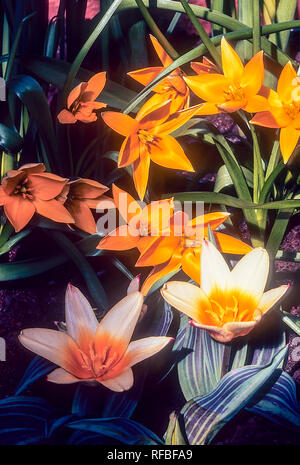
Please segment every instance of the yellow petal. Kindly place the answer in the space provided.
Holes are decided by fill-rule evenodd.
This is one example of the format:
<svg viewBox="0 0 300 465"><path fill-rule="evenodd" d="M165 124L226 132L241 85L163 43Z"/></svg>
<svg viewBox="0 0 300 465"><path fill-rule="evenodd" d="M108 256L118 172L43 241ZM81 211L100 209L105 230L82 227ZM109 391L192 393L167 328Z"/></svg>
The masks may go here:
<svg viewBox="0 0 300 465"><path fill-rule="evenodd" d="M182 148L173 136L165 135L162 137L158 138L158 140L153 143L149 144L149 154L152 161L161 166L168 168L176 169L190 172L194 172L192 165L186 156Z"/></svg>
<svg viewBox="0 0 300 465"><path fill-rule="evenodd" d="M221 46L222 64L223 72L226 78L232 82L240 81L242 77L244 71L244 67L238 55L235 51L229 44L223 36L221 42Z"/></svg>
<svg viewBox="0 0 300 465"><path fill-rule="evenodd" d="M187 248L183 254L182 261L182 270L194 281L199 284L200 284L200 253L199 248L195 249L191 248Z"/></svg>
<svg viewBox="0 0 300 465"><path fill-rule="evenodd" d="M226 77L221 74L203 74L201 75L185 77L183 78L187 84L194 93L203 100L209 102L219 104L223 103L225 100L224 90L228 87L230 83Z"/></svg>
<svg viewBox="0 0 300 465"><path fill-rule="evenodd" d="M256 54L253 57L246 65L243 72L240 83L247 97L253 96L257 94L261 88L264 80L264 73L263 52L261 51Z"/></svg>
<svg viewBox="0 0 300 465"><path fill-rule="evenodd" d="M289 61L284 67L279 77L277 87L277 92L280 98L283 102L289 102L291 98L292 93L295 88L297 81L297 74L292 65Z"/></svg>
<svg viewBox="0 0 300 465"><path fill-rule="evenodd" d="M171 305L197 322L204 324L209 324L212 323L206 310L211 311L211 306L208 298L201 288L189 283L181 281L170 281L163 286L161 293L164 299Z"/></svg>
<svg viewBox="0 0 300 465"><path fill-rule="evenodd" d="M280 148L281 150L284 163L287 163L291 156L298 142L300 135L300 130L295 129L291 126L287 126L289 127L283 128L280 131Z"/></svg>
<svg viewBox="0 0 300 465"><path fill-rule="evenodd" d="M260 95L254 95L256 96L249 97L247 101L247 104L244 109L248 112L251 113L260 112L268 110L270 106L268 100L264 97Z"/></svg>
<svg viewBox="0 0 300 465"><path fill-rule="evenodd" d="M140 144L140 156L133 164L133 176L134 184L140 200L143 200L146 190L148 181L150 164L150 158L146 147L144 144Z"/></svg>

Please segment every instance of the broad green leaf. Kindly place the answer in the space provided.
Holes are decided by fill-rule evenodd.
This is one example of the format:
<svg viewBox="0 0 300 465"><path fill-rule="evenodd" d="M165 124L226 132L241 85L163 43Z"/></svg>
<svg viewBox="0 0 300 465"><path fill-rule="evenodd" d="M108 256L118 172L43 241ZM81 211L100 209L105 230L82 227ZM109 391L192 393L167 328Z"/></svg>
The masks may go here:
<svg viewBox="0 0 300 465"><path fill-rule="evenodd" d="M23 138L14 130L2 124L0 124L0 147L6 152L8 152L8 154L15 155L22 149L23 143Z"/></svg>
<svg viewBox="0 0 300 465"><path fill-rule="evenodd" d="M294 19L295 13L297 6L297 0L290 0L285 2L281 0L278 4L276 11L276 21L273 21L278 23L280 22L289 21ZM274 43L284 51L286 50L288 43L290 34L290 30L286 31L283 31L278 34L270 35L269 40Z"/></svg>
<svg viewBox="0 0 300 465"><path fill-rule="evenodd" d="M214 187L214 192L219 192L223 189L225 188L233 185L233 183L228 171L226 165L222 165L224 166L221 166L217 173L216 179ZM251 189L253 186L253 175L252 171L245 167L241 166L241 169L244 175L248 185Z"/></svg>

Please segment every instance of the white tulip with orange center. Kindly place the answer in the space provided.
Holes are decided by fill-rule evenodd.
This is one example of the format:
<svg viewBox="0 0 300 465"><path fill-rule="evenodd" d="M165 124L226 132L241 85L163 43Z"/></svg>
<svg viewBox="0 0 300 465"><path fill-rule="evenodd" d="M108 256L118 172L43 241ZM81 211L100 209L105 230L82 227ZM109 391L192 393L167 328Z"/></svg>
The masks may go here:
<svg viewBox="0 0 300 465"><path fill-rule="evenodd" d="M69 284L66 292L65 303L66 322L67 332L41 328L32 328L23 330L19 337L20 342L28 349L52 362L60 367L51 372L47 379L52 382L62 384L68 384L80 381L98 382L117 393L131 388L134 381L133 377L132 366L153 355L165 347L172 338L162 336L145 338L131 342L130 341L141 311L143 303L143 295L139 292L132 292L116 304L103 318L99 323L91 306L79 289Z"/></svg>
<svg viewBox="0 0 300 465"><path fill-rule="evenodd" d="M269 257L267 251L262 248L254 249L243 257L234 267L231 271L223 257L213 244L205 240L202 245L201 262L201 287L186 282L172 281L165 284L161 292L165 300L174 307L191 318L193 326L207 330L214 339L223 343L230 342L233 338L246 335L259 323L262 317L285 293L289 286L285 285L264 292L269 272Z"/></svg>

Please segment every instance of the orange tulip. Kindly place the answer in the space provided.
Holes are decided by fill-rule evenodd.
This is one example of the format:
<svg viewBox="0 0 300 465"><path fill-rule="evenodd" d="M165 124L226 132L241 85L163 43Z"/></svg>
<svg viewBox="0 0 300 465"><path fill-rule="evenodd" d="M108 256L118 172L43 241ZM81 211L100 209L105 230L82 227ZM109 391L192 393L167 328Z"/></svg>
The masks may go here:
<svg viewBox="0 0 300 465"><path fill-rule="evenodd" d="M269 88L268 104L269 102L269 111L262 112L255 115L250 122L257 125L273 128L280 128L280 146L284 162L286 164L293 152L296 146L300 136L300 78L289 61L284 67L279 78L276 92Z"/></svg>
<svg viewBox="0 0 300 465"><path fill-rule="evenodd" d="M185 223L185 228L183 228L183 234L179 235L174 234L175 225L168 236L153 238L147 249L142 252L135 266L152 266L154 267L142 287L141 291L145 296L153 284L162 277L172 272L181 269L192 279L199 284L200 280L200 259L203 237L208 237L208 224L213 232L216 242L222 251L226 253L237 254L244 254L249 252L252 248L240 240L225 234L215 231L228 217L228 213L221 212L209 213L195 218L189 221L186 214L179 212L174 215L174 225L176 222L176 215L179 219L179 223Z"/></svg>
<svg viewBox="0 0 300 465"><path fill-rule="evenodd" d="M190 92L183 78L184 73L178 68L172 72L156 86L152 89L155 95L146 102L147 108L161 104L167 100L171 99L171 111L172 113L183 109L189 107ZM173 63L173 61L154 36L150 35L150 38L157 54L163 66L161 67L150 67L127 73L131 77L143 85L146 86L152 82L154 78L158 76L166 67Z"/></svg>
<svg viewBox="0 0 300 465"><path fill-rule="evenodd" d="M111 250L128 250L137 247L140 252L146 248L153 238L150 234L158 236L168 228L169 224L169 220L174 211L173 202L173 198L159 201L152 202L143 208L126 192L113 185L112 188L114 202L126 224L118 227L101 240L97 247L98 249Z"/></svg>
<svg viewBox="0 0 300 465"><path fill-rule="evenodd" d="M17 170L12 170L8 171L2 181L0 188L0 205L4 206L4 211L8 219L13 226L16 232L24 228L32 218L35 212L45 217L57 222L68 223L74 223L74 220L66 208L56 198L63 190L68 180L51 173L44 173L46 167L42 164L25 164Z"/></svg>
<svg viewBox="0 0 300 465"><path fill-rule="evenodd" d="M124 298L113 307L103 318L99 324L92 308L86 298L76 287L69 285L66 294L65 304L66 310L66 332L59 331L42 328L32 328L23 330L18 338L23 346L35 353L51 361L60 367L54 370L47 378L50 382L61 384L69 384L81 381L88 382L97 382L114 391L119 392L130 389L134 383L132 366L148 358L163 349L173 338L163 336L148 337L131 342L130 341L142 309L143 297L140 292L134 292Z"/></svg>
<svg viewBox="0 0 300 465"><path fill-rule="evenodd" d="M71 214L75 221L74 225L78 228L90 234L96 233L96 224L92 213L90 209L100 208L99 209L115 208L112 199L102 194L108 190L107 187L93 180L81 178L68 182L58 199L61 200L65 207Z"/></svg>
<svg viewBox="0 0 300 465"><path fill-rule="evenodd" d="M219 71L216 65L208 59L205 57L203 57L202 62L191 62L190 65L193 70L198 74L217 73L219 73Z"/></svg>
<svg viewBox="0 0 300 465"><path fill-rule="evenodd" d="M150 160L159 165L169 168L187 171L194 171L192 166L181 147L174 137L168 135L181 126L193 116L201 106L199 105L190 108L170 115L171 106L171 102L168 101L151 109L142 107L135 119L126 114L108 111L101 114L106 124L120 134L126 137L122 145L119 153L118 164L120 168L133 164L133 178L136 190L141 200L143 200L148 182Z"/></svg>
<svg viewBox="0 0 300 465"><path fill-rule="evenodd" d="M191 89L197 96L206 101L197 114L205 115L214 114L222 112L234 112L240 109L243 109L248 112L264 111L268 106L266 98L258 94L262 86L264 78L263 51L258 52L244 67L236 52L234 50L223 37L221 43L221 49L223 74L218 74L204 73L197 76L184 77L185 81Z"/></svg>
<svg viewBox="0 0 300 465"><path fill-rule="evenodd" d="M167 302L191 318L193 326L207 330L211 337L222 343L230 342L234 338L248 334L260 321L263 316L287 291L288 286L284 285L264 292L267 280L269 268L269 258L266 250L259 248L254 249L242 258L230 272L227 264L222 256L212 243L204 241L201 256L201 288L190 283L172 281L165 284L161 292Z"/></svg>
<svg viewBox="0 0 300 465"><path fill-rule="evenodd" d="M78 120L87 123L93 122L97 120L97 117L94 110L100 109L107 106L106 104L101 102L96 102L95 100L104 88L106 80L106 75L105 71L100 73L96 74L86 82L82 82L73 89L70 93L67 100L67 109L63 109L58 115L57 117L60 123L65 124L72 124L77 122Z"/></svg>

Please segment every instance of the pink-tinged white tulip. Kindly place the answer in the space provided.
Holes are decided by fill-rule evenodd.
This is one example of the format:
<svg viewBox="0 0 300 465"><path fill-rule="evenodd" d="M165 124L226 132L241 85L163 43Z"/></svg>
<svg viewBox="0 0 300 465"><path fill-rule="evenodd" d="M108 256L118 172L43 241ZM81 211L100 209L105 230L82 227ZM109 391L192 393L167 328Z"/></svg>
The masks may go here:
<svg viewBox="0 0 300 465"><path fill-rule="evenodd" d="M130 389L134 383L132 366L153 355L165 347L172 338L166 337L149 337L131 342L130 341L141 311L143 303L143 295L139 292L134 292L128 295L116 304L104 317L99 323L90 304L81 292L69 283L66 293L65 306L67 332L39 328L24 329L19 336L20 342L28 349L52 362L60 367L48 375L48 380L55 383L68 384L80 381L99 382L111 390L119 392Z"/></svg>
<svg viewBox="0 0 300 465"><path fill-rule="evenodd" d="M262 248L254 249L242 258L231 271L221 254L212 243L205 240L202 247L201 262L201 287L185 282L173 281L165 284L161 292L165 300L174 307L188 316L192 319L191 325L207 330L211 336L218 341L223 343L231 341L235 337L246 335L259 323L262 317L287 291L288 286L284 285L264 292L269 270L269 257L267 251Z"/></svg>

